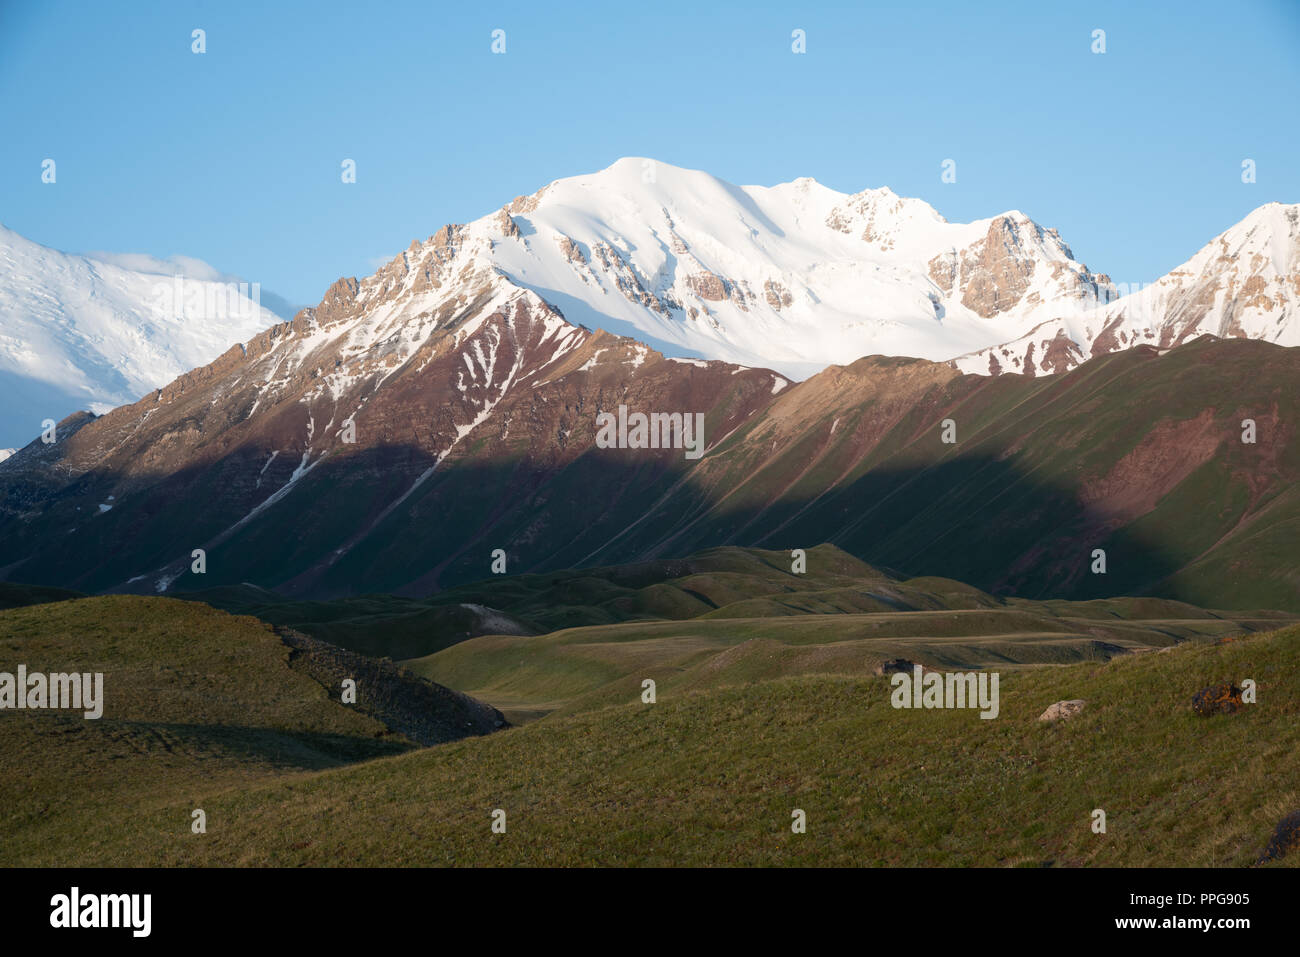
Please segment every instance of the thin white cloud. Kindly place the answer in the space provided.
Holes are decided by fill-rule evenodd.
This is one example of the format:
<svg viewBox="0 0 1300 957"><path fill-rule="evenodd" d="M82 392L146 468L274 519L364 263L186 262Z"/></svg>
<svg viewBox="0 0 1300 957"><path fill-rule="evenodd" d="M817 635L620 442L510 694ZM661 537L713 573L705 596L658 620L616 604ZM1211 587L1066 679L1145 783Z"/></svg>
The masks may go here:
<svg viewBox="0 0 1300 957"><path fill-rule="evenodd" d="M172 277L178 275L195 280L228 283L240 283L249 281L244 277L220 271L205 261L192 257L176 255L163 259L144 253L119 253L95 251L83 254L88 258L99 262L145 274ZM283 319L292 318L301 307L290 303L280 296L262 286L260 292L260 304Z"/></svg>
<svg viewBox="0 0 1300 957"><path fill-rule="evenodd" d="M239 282L244 280L240 277L223 273L200 259L180 255L162 259L143 253L118 253L95 251L84 254L90 259L138 272L168 276L180 275L192 279L204 281Z"/></svg>

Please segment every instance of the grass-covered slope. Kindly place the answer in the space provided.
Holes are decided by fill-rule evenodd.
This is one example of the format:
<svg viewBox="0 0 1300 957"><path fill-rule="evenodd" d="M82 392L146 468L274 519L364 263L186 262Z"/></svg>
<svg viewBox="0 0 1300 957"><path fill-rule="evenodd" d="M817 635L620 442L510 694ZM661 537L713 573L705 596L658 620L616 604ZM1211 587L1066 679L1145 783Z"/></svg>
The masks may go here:
<svg viewBox="0 0 1300 957"><path fill-rule="evenodd" d="M1163 644L1180 637L1253 629L1256 622L1289 617L1267 612L1218 613L1164 598L1116 598L1084 602L1034 601L996 597L961 582L938 577L910 578L865 564L831 544L807 548L803 572L793 572L791 552L737 547L711 548L686 558L529 574L497 576L418 600L386 594L324 601L300 601L249 585L209 589L184 595L239 614L249 614L367 655L411 661L446 652L435 665L420 664L416 670L463 690L486 687L444 667L444 663L490 656L499 648L537 650L553 644L627 643L642 638L702 637L714 650L753 638L807 644L819 633L829 642L851 637L955 638L1014 639L1040 634L1064 641L1059 652L1013 651L1005 654L953 647L944 652L952 662L1064 661L1096 656L1089 649L1096 640L1125 646ZM473 638L544 636L535 641L480 640L459 651L454 646ZM641 627L644 623L695 622L690 629ZM882 645L872 650L885 658L905 650ZM785 621L812 616L841 616L832 620ZM914 614L954 611L954 616Z"/></svg>
<svg viewBox="0 0 1300 957"><path fill-rule="evenodd" d="M383 594L320 601L292 599L249 584L178 593L180 599L198 601L236 614L249 615L278 626L290 628L313 637L369 656L399 659L422 656L474 636L489 633L532 634L529 626L500 615L487 614L454 601L436 603Z"/></svg>
<svg viewBox="0 0 1300 957"><path fill-rule="evenodd" d="M338 689L314 679L331 660L288 645L267 624L251 618L232 616L199 603L130 596L110 596L36 605L0 613L0 672L15 674L21 664L30 673L103 673L103 713L100 719L85 719L81 710L1 710L0 724L0 864L39 860L71 864L96 859L95 846L112 838L113 828L146 818L152 809L179 797L242 788L295 771L316 770L406 751L415 746L410 736L397 733L376 714L419 737L438 716L424 713L419 721L401 721L396 706L409 697L410 688L375 671L356 669L359 705L342 705ZM464 728L482 705L409 676L436 704L460 727L439 738L488 731L490 727Z"/></svg>
<svg viewBox="0 0 1300 957"><path fill-rule="evenodd" d="M974 598L916 589L901 589L897 580L830 545L809 549L807 574L792 574L790 553L731 547L710 549L687 558L494 577L419 599L383 594L328 600L298 600L248 584L180 593L184 597L288 627L365 654L407 659L425 656L469 638L487 634L533 635L568 628L643 620L683 620L698 617L752 617L756 609L743 603L758 600L764 605L759 614L799 614L813 609L798 606L801 594L836 591L847 595L839 609L856 611L967 606L973 601L997 602L974 589L967 590ZM817 599L821 611L833 610L825 599Z"/></svg>
<svg viewBox="0 0 1300 957"><path fill-rule="evenodd" d="M627 697L646 677L677 691L806 674L865 675L887 660L901 657L938 668L1018 667L1098 660L1198 637L1214 637L1277 627L1296 616L1273 612L1215 612L1168 599L1122 597L1081 602L1002 599L955 581L935 577L905 580L862 563L831 545L808 549L805 573L791 573L789 552L719 547L684 560L503 579L460 588L451 600L468 597L500 607L534 627L559 626L547 634L486 635L440 646L440 651L404 662L414 672L492 703L517 723L557 711L584 710ZM688 597L695 607L673 615Z"/></svg>
<svg viewBox="0 0 1300 957"><path fill-rule="evenodd" d="M975 711L895 710L886 677L803 676L690 692L663 692L652 706L633 694L608 707L352 766L239 783L198 777L161 783L149 765L126 765L142 797L126 803L91 792L74 815L67 807L6 824L5 862L187 865L528 864L746 865L1243 866L1255 863L1279 817L1300 807L1300 629L1295 627L1218 644L1206 640L1099 662L1003 673L999 717L983 721ZM1259 700L1235 714L1200 719L1190 709L1191 696L1210 683L1254 679ZM1055 724L1036 720L1053 701L1086 698L1084 712ZM65 739L51 739L41 751L46 766L68 767ZM191 834L188 813L197 805L208 810L208 834ZM791 833L793 810L806 811L807 833ZM506 834L491 832L492 811L506 811ZM1092 832L1094 809L1106 811L1106 834Z"/></svg>
<svg viewBox="0 0 1300 957"><path fill-rule="evenodd" d="M1300 575L1293 544L1300 529L1300 451L1293 424L1300 419L1300 350L1257 341L1203 338L1167 351L1145 346L1096 358L1063 375L1035 379L1018 375L947 377L943 366L912 359L871 357L827 370L789 390L713 448L671 494L661 498L623 535L604 545L592 544L584 561L610 563L631 555L683 554L708 546L802 547L828 541L872 564L956 579L999 594L1084 599L1117 594L1153 594L1220 608L1300 608ZM1090 574L1093 548L1107 551L1107 575ZM940 441L944 419L956 426L956 442ZM1254 442L1242 442L1246 419L1255 423Z"/></svg>
<svg viewBox="0 0 1300 957"><path fill-rule="evenodd" d="M1142 620L1058 618L1012 608L950 611L641 623L573 629L538 637L487 636L461 643L435 655L403 663L412 671L493 704L516 722L553 712L585 710L628 695L648 677L673 690L720 686L804 674L863 676L890 659L904 658L936 669L1004 669L1100 660L1192 639L1234 635L1281 624L1273 619L1231 619L1212 617Z"/></svg>

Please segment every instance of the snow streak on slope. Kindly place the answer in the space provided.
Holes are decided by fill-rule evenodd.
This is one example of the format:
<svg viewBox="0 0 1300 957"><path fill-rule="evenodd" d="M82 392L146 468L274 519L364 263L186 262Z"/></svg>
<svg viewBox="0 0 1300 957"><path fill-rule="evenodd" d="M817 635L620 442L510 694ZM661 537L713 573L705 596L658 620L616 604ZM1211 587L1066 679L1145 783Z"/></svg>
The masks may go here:
<svg viewBox="0 0 1300 957"><path fill-rule="evenodd" d="M99 413L136 399L191 369L208 363L235 343L245 341L280 318L251 301L251 288L223 282L185 279L178 284L172 276L136 271L87 257L65 254L32 242L0 226L0 391L6 406L0 442L32 440L39 432L42 418L58 419L83 408Z"/></svg>

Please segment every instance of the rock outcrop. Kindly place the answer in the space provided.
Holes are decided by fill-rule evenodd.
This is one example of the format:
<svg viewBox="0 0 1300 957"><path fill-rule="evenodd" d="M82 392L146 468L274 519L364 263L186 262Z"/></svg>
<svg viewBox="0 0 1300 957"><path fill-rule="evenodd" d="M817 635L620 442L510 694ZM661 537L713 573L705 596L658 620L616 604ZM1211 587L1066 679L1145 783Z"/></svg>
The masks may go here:
<svg viewBox="0 0 1300 957"><path fill-rule="evenodd" d="M1054 721L1069 718L1083 711L1086 705L1086 699L1071 699L1057 702L1051 705L1041 714L1037 720L1042 721Z"/></svg>

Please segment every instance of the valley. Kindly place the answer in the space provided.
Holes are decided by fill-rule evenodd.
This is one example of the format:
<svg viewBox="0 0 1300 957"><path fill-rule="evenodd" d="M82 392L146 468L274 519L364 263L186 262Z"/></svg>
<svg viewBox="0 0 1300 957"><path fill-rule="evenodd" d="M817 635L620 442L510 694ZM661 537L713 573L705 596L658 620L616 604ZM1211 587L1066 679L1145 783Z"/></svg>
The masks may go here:
<svg viewBox="0 0 1300 957"><path fill-rule="evenodd" d="M957 581L934 577L907 579L872 567L828 544L808 550L798 573L788 553L724 547L684 558L529 575L493 577L416 601L379 595L333 601L299 601L248 587L195 592L186 597L288 627L368 655L394 659L412 672L496 706L514 724L556 712L570 713L630 698L646 677L675 692L806 674L870 675L886 661L904 659L937 669L1010 669L1091 661L1282 626L1300 615L1278 611L1211 611L1168 599L1115 598L1073 602L999 598Z"/></svg>

